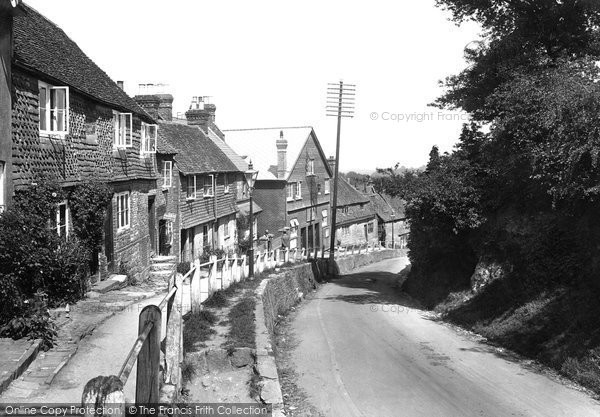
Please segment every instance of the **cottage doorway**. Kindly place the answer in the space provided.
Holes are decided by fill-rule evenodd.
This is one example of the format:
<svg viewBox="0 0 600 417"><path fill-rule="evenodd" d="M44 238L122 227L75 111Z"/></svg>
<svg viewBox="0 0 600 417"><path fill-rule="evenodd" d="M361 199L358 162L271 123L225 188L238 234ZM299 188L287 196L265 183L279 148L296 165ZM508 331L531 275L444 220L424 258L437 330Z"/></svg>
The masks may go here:
<svg viewBox="0 0 600 417"><path fill-rule="evenodd" d="M301 230L301 248L303 249L307 248L307 234L306 227L302 227Z"/></svg>
<svg viewBox="0 0 600 417"><path fill-rule="evenodd" d="M172 233L170 230L172 227L172 222L169 226L169 222L166 220L159 220L159 254L162 256L171 256L172 240Z"/></svg>
<svg viewBox="0 0 600 417"><path fill-rule="evenodd" d="M321 238L320 228L320 224L318 223L316 224L315 225L315 245L316 249L320 249L322 245Z"/></svg>
<svg viewBox="0 0 600 417"><path fill-rule="evenodd" d="M115 272L114 252L113 223L113 213L112 202L107 208L104 226L104 250L107 262L107 268L109 272Z"/></svg>

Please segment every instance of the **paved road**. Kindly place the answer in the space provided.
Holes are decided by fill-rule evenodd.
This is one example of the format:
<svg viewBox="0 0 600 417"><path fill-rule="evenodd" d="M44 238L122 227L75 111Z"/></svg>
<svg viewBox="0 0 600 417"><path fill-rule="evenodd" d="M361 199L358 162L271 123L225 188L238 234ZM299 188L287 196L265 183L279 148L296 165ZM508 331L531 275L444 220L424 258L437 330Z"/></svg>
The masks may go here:
<svg viewBox="0 0 600 417"><path fill-rule="evenodd" d="M406 264L406 259L393 259L369 266L321 288L316 297L300 308L292 325L300 343L291 355L299 377L298 385L307 393L312 404L326 416L410 417L415 416L438 417L467 417L474 416L497 417L518 416L537 417L600 417L600 405L587 396L535 371L531 366L475 340L473 336L462 334L446 325L432 320L427 313L404 306L409 305L391 285L395 276Z"/></svg>

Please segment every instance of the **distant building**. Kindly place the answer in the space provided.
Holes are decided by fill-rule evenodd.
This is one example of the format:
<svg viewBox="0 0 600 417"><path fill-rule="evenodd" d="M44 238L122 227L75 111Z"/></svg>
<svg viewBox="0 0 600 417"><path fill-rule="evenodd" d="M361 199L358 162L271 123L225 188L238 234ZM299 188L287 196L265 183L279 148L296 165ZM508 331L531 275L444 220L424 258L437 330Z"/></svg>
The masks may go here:
<svg viewBox="0 0 600 417"><path fill-rule="evenodd" d="M350 185L347 180L340 176L338 183L336 243L342 246L367 243L375 245L378 241L378 222L376 213L369 198ZM330 163L335 162L330 157Z"/></svg>
<svg viewBox="0 0 600 417"><path fill-rule="evenodd" d="M312 127L290 127L286 128L271 128L224 130L225 141L233 150L247 161L251 160L255 169L259 171L252 199L264 210L258 220L258 234L262 236L266 231L274 237L270 245L275 249L283 244L293 248L320 249L328 246L330 227L330 193L332 189L332 173L317 137Z"/></svg>
<svg viewBox="0 0 600 417"><path fill-rule="evenodd" d="M397 197L392 197L388 195L377 193L372 186L368 186L365 194L371 201L378 218L379 230L379 241L384 245L388 247L392 245L402 248L406 248L410 231L405 212L405 201Z"/></svg>

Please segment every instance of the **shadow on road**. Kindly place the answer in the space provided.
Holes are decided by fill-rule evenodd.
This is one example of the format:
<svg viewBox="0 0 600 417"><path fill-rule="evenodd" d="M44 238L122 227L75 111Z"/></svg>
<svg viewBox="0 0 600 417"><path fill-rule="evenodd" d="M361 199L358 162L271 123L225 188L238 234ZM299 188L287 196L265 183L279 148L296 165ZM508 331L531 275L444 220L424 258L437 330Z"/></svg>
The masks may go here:
<svg viewBox="0 0 600 417"><path fill-rule="evenodd" d="M420 304L405 293L400 290L399 273L384 272L376 271L373 272L370 271L353 274L349 274L331 282L331 285L338 286L350 290L334 296L325 297L324 299L351 303L356 304L393 304L406 307L418 309L423 308Z"/></svg>

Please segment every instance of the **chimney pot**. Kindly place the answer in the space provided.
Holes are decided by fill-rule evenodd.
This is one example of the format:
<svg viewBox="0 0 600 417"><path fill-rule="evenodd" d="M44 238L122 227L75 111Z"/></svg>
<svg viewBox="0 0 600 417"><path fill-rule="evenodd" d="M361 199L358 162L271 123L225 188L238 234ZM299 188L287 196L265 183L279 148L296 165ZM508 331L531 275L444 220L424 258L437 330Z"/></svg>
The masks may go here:
<svg viewBox="0 0 600 417"><path fill-rule="evenodd" d="M288 141L284 137L283 131L280 131L280 136L278 140L276 140L277 156L277 177L280 179L286 178L285 177L287 169L287 151Z"/></svg>

